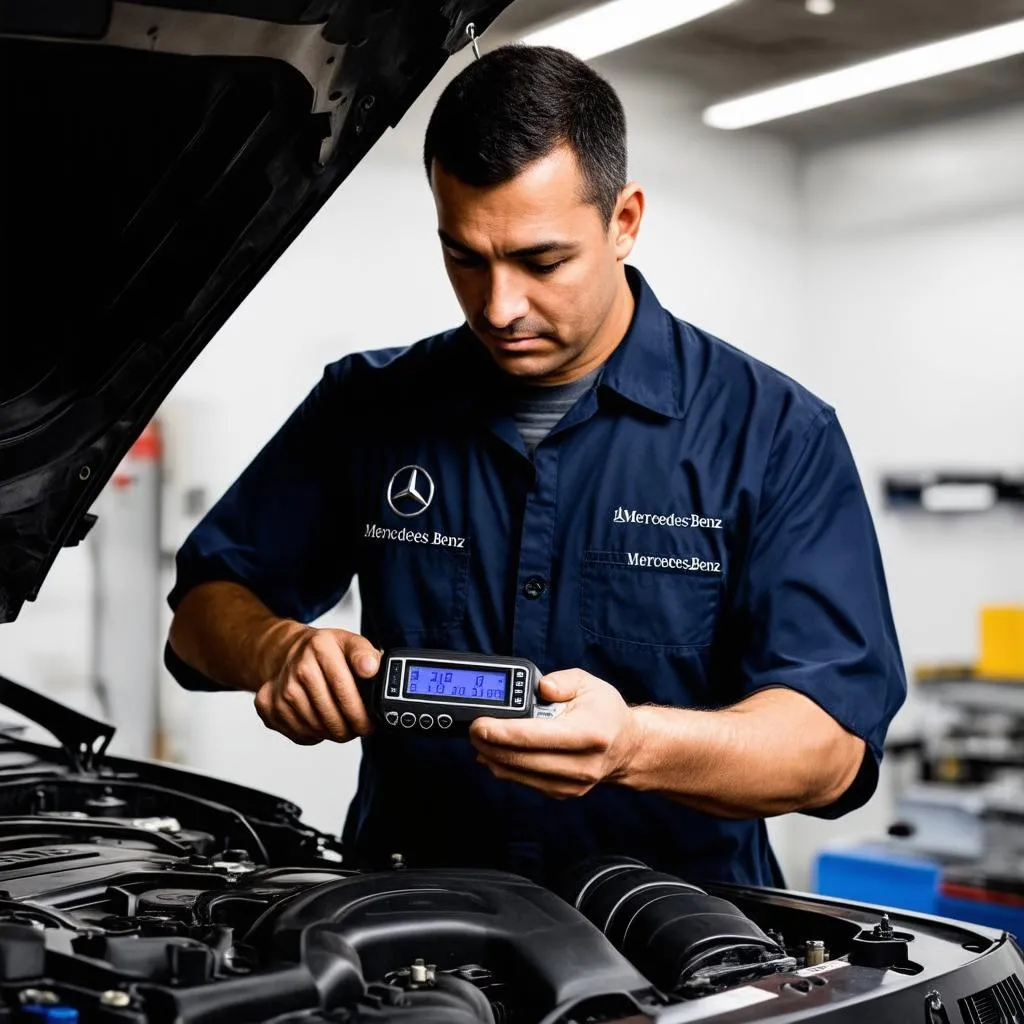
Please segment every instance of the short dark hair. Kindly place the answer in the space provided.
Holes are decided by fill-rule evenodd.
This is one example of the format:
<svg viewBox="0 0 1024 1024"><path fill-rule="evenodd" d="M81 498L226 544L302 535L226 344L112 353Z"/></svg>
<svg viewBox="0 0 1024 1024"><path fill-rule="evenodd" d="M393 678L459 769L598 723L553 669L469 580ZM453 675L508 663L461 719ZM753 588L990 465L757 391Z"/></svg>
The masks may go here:
<svg viewBox="0 0 1024 1024"><path fill-rule="evenodd" d="M610 222L620 192L627 182L626 125L623 107L612 86L585 63L563 49L517 44L500 47L472 62L446 86L432 113L424 140L424 164L429 179L435 159L445 171L466 184L479 187L503 184L563 143L568 145L575 155L585 184L584 200L596 205L606 224Z"/></svg>

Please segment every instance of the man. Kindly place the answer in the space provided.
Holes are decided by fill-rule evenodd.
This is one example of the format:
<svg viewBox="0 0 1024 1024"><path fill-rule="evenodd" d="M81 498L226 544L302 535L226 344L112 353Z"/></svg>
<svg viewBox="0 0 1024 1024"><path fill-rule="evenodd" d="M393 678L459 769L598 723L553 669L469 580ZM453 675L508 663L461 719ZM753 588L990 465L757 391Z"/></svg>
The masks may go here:
<svg viewBox="0 0 1024 1024"><path fill-rule="evenodd" d="M873 527L852 458L832 409L792 381L664 311L639 273L626 265L645 211L643 191L626 178L625 119L615 92L587 66L557 49L498 49L466 68L446 89L432 114L424 153L447 271L466 317L464 326L404 349L362 353L339 360L188 539L179 555L168 661L185 686L249 689L263 722L300 743L363 738L359 786L342 834L355 861L373 865L400 851L412 865L492 865L548 880L592 853L627 854L694 879L781 884L763 818L792 810L838 817L873 793L887 725L905 697L905 683ZM566 707L551 721L477 721L468 740L375 732L356 683L377 671L380 651L397 645L528 656L546 673L541 695ZM363 605L362 635L306 626L341 597L357 576Z"/></svg>

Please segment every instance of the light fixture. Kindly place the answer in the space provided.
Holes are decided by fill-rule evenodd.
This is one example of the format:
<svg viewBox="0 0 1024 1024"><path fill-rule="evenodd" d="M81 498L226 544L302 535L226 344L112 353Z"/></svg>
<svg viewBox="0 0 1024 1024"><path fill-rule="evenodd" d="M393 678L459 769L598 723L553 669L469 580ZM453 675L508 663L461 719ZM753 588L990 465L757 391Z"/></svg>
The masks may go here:
<svg viewBox="0 0 1024 1024"><path fill-rule="evenodd" d="M531 45L552 46L567 50L582 60L588 60L693 21L732 4L737 0L612 0L523 36L522 42Z"/></svg>
<svg viewBox="0 0 1024 1024"><path fill-rule="evenodd" d="M994 507L998 499L996 488L990 484L982 483L937 483L924 488L921 493L921 506L929 512L956 513L980 512L989 510Z"/></svg>
<svg viewBox="0 0 1024 1024"><path fill-rule="evenodd" d="M835 0L805 0L805 8L808 13L819 16L827 16L833 13L835 9Z"/></svg>
<svg viewBox="0 0 1024 1024"><path fill-rule="evenodd" d="M712 105L704 111L703 120L709 126L722 129L738 129L954 71L1024 53L1024 19L1022 19L937 42L920 46L838 70Z"/></svg>

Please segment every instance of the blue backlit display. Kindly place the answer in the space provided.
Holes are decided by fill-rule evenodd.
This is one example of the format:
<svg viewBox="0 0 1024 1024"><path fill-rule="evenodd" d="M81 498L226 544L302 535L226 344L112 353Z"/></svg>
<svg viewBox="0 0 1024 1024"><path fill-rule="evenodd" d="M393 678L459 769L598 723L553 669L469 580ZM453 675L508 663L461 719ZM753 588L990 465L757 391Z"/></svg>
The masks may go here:
<svg viewBox="0 0 1024 1024"><path fill-rule="evenodd" d="M409 696L431 699L482 702L501 704L506 703L508 688L508 676L506 670L483 670L476 668L437 664L416 663L408 666L405 693Z"/></svg>

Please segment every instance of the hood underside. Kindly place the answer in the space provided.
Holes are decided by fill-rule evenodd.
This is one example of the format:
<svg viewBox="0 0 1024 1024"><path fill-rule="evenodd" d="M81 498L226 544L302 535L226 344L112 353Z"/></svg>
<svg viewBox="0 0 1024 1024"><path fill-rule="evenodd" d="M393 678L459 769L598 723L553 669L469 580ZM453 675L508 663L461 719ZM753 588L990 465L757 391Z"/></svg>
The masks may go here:
<svg viewBox="0 0 1024 1024"><path fill-rule="evenodd" d="M512 0L195 0L160 6L108 0L6 0L0 12L0 136L4 146L0 182L0 622L15 619L24 601L34 598L60 547L80 542L91 524L89 506L175 382L277 258L386 130L395 124L451 55L468 43L467 24L482 32Z"/></svg>

